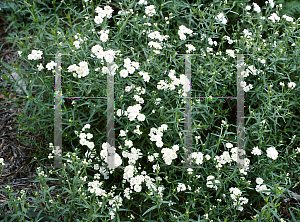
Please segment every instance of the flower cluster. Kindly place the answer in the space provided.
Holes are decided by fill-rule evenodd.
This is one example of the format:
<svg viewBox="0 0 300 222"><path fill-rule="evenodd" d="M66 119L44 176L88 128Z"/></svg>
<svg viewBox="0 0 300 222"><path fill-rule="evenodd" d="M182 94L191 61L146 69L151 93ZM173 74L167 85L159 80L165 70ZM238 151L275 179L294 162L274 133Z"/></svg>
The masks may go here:
<svg viewBox="0 0 300 222"><path fill-rule="evenodd" d="M150 78L149 74L146 72L140 71L139 73L143 78L145 82L149 82Z"/></svg>
<svg viewBox="0 0 300 222"><path fill-rule="evenodd" d="M108 38L109 38L108 35L110 30L105 30L107 31L101 30L102 31L98 32L100 35L100 40L103 42L107 42Z"/></svg>
<svg viewBox="0 0 300 222"><path fill-rule="evenodd" d="M62 153L61 149L60 149L56 147L56 149L54 149L53 143L49 143L49 148L52 149L52 153L49 154L48 157L49 159L54 158L52 154L53 152L54 155L61 155L61 151Z"/></svg>
<svg viewBox="0 0 300 222"><path fill-rule="evenodd" d="M153 31L155 32L150 32L148 35L149 38L153 40L154 39L156 39L160 41L161 42L157 42L151 41L147 44L151 47L153 47L157 49L162 49L162 43L163 45L162 41L164 40L168 40L166 39L169 38L169 35L162 36L158 31ZM153 51L157 54L160 54L160 51L156 50Z"/></svg>
<svg viewBox="0 0 300 222"><path fill-rule="evenodd" d="M230 189L229 187L230 194L231 192L230 196L234 201L233 205L238 207L237 208L238 210L243 211L243 207L241 207L241 205L246 204L248 203L248 199L244 197L241 197L242 193L239 189L235 187L231 187Z"/></svg>
<svg viewBox="0 0 300 222"><path fill-rule="evenodd" d="M125 89L126 92L130 92L132 88L133 90L134 88L138 95L145 94L145 88L139 87L141 86L137 87L135 88L135 87L135 85L133 84L129 85L131 86L126 86ZM118 116L122 115L121 114L121 110L119 108L118 113L119 113ZM140 98L141 99L136 99L137 97L136 98L135 96L136 101L143 100Z"/></svg>
<svg viewBox="0 0 300 222"><path fill-rule="evenodd" d="M190 157L193 159L195 159L196 164L200 165L201 164L203 163L203 153L199 152L192 152Z"/></svg>
<svg viewBox="0 0 300 222"><path fill-rule="evenodd" d="M75 37L74 35L75 39L79 39L75 41L74 40L73 44L77 50L78 49L80 48L80 43L83 42L83 39L79 37L80 35L78 32L76 35L75 33Z"/></svg>
<svg viewBox="0 0 300 222"><path fill-rule="evenodd" d="M217 185L221 185L220 181L219 180L214 180L215 179L215 177L211 175L207 177L207 183L206 183L207 187L209 187L209 188L215 188L216 191L218 189L218 186ZM217 184L217 185L214 185L214 183ZM213 183L213 180L214 180L214 183Z"/></svg>
<svg viewBox="0 0 300 222"><path fill-rule="evenodd" d="M105 6L103 10L100 6L96 7L95 12L99 14L98 15L94 17L96 18L94 20L96 24L102 24L104 18L107 16L108 19L112 17L112 13L114 10L109 6Z"/></svg>
<svg viewBox="0 0 300 222"><path fill-rule="evenodd" d="M114 60L114 58L116 54L117 53L121 51L116 51L110 50L104 51L102 47L101 46L97 44L98 45L93 46L91 50L97 57L97 58L102 60L101 63L104 64L103 62L103 58L105 58L105 59L108 63L112 63ZM91 56L91 57L95 57L92 53Z"/></svg>
<svg viewBox="0 0 300 222"><path fill-rule="evenodd" d="M268 19L272 21L274 24L277 20L278 23L280 21L280 17L275 13L272 13L271 16L268 17Z"/></svg>
<svg viewBox="0 0 300 222"><path fill-rule="evenodd" d="M232 58L235 58L235 51L230 49L226 49L226 54L230 55Z"/></svg>
<svg viewBox="0 0 300 222"><path fill-rule="evenodd" d="M181 183L178 183L177 190L177 192L184 191L186 190L186 188L185 184ZM188 189L191 190L190 184L189 186L188 184Z"/></svg>
<svg viewBox="0 0 300 222"><path fill-rule="evenodd" d="M156 192L156 188L154 183L155 179L148 177L150 176L145 175L146 173L146 171L141 172L142 175L137 175L138 172L134 165L129 165L125 167L123 177L123 183L127 182L126 181L126 180L130 183L130 187L132 190L133 188L135 192L141 192L142 188L142 183L145 182L149 190L151 190L151 186ZM133 192L128 188L124 193L124 197L125 197L128 199L130 199L130 195L129 194ZM163 191L161 190L163 189L159 188L160 191ZM153 195L152 191L150 195Z"/></svg>
<svg viewBox="0 0 300 222"><path fill-rule="evenodd" d="M72 74L74 75L72 76L80 78L87 76L89 73L88 63L86 62L80 62L78 67L76 64L74 64L69 66L68 68L68 72L72 72L76 71L77 72Z"/></svg>
<svg viewBox="0 0 300 222"><path fill-rule="evenodd" d="M171 165L173 159L176 159L177 157L176 151L180 150L179 149L179 146L177 145L173 145L172 149L167 148L163 148L161 151L162 154L163 152L163 158L165 162L167 165Z"/></svg>
<svg viewBox="0 0 300 222"><path fill-rule="evenodd" d="M267 150L267 156L272 159L275 160L277 159L278 155L278 151L273 147L269 147ZM254 155L259 155L259 156L261 155L261 151L258 147L254 147L251 153Z"/></svg>
<svg viewBox="0 0 300 222"><path fill-rule="evenodd" d="M116 208L118 208L122 206L122 201L123 201L122 197L118 196L115 196L112 200L108 201L109 205L110 205L112 210L109 214L111 215L111 219L114 219L115 217ZM112 197L114 194L114 192L112 192Z"/></svg>
<svg viewBox="0 0 300 222"><path fill-rule="evenodd" d="M223 24L226 24L227 22L227 20L224 14L225 13L221 13L217 15L216 18L217 21Z"/></svg>
<svg viewBox="0 0 300 222"><path fill-rule="evenodd" d="M256 189L257 192L262 192L266 194L266 195L270 195L270 189L267 189L266 185L262 185L263 183L263 179L261 178L257 178L256 181L257 184L255 189Z"/></svg>
<svg viewBox="0 0 300 222"><path fill-rule="evenodd" d="M107 194L105 190L103 189L101 189L101 187L103 184L102 180L101 182L97 181L91 181L93 182L88 182L88 191L93 194L94 192L96 196L100 196L107 197Z"/></svg>
<svg viewBox="0 0 300 222"><path fill-rule="evenodd" d="M189 80L186 75L182 74L181 74L179 79L173 74L175 74L175 70L170 70L169 74L167 75L174 81L168 84L163 80L160 80L157 86L157 89L162 90L160 89L166 90L164 91L171 89L169 90L174 90L176 85L177 87L179 84L183 85L184 89L183 97L187 95L186 92L190 91L191 87L191 84ZM179 90L178 94L181 95L182 90ZM166 73L166 72L167 71L163 72Z"/></svg>
<svg viewBox="0 0 300 222"><path fill-rule="evenodd" d="M124 151L122 152L122 156L126 158L129 158L129 164L135 164L138 159L142 157L142 154L140 149L137 149L133 147L132 149L131 147L131 153L126 151ZM125 142L125 147L126 145L126 140ZM132 143L131 140L130 142Z"/></svg>
<svg viewBox="0 0 300 222"><path fill-rule="evenodd" d="M255 3L253 3L253 10L257 12L258 13L262 12L261 11L260 7L258 7L260 6Z"/></svg>
<svg viewBox="0 0 300 222"><path fill-rule="evenodd" d="M289 16L285 15L283 15L282 18L286 19L288 21L293 22L293 18Z"/></svg>
<svg viewBox="0 0 300 222"><path fill-rule="evenodd" d="M41 50L32 50L32 53L28 55L28 59L30 60L34 60L41 59L43 58L41 57L43 53Z"/></svg>
<svg viewBox="0 0 300 222"><path fill-rule="evenodd" d="M186 44L185 46L189 49L185 52L188 53L189 53L193 51L196 51L196 48L191 44Z"/></svg>
<svg viewBox="0 0 300 222"><path fill-rule="evenodd" d="M185 40L186 39L186 35L183 34L187 33L185 34L191 34L189 35L193 34L193 31L192 30L187 28L183 25L182 24L179 28L178 33L180 37L181 40Z"/></svg>
<svg viewBox="0 0 300 222"><path fill-rule="evenodd" d="M293 82L289 82L288 85L288 87L293 89L294 87L295 89L296 84ZM282 82L280 82L279 85L281 85L283 88L285 84Z"/></svg>
<svg viewBox="0 0 300 222"><path fill-rule="evenodd" d="M258 70L252 65L247 67L249 68L245 71L242 71L241 73L242 77L248 77L251 72L255 77L258 73ZM247 92L251 89L254 87L252 86L254 85L250 84L246 86L246 82L245 81L241 81L240 86L244 88L242 89L246 92ZM261 60L261 63L265 63L265 60Z"/></svg>
<svg viewBox="0 0 300 222"><path fill-rule="evenodd" d="M127 68L120 71L120 76L123 76L121 77L126 78L128 75L128 73L133 74L137 68L138 70L139 68L139 63L137 62L132 61L128 58L124 59L124 67Z"/></svg>
<svg viewBox="0 0 300 222"><path fill-rule="evenodd" d="M163 133L161 132L167 130L168 126L166 124L162 124L158 129L152 128L150 129L150 133L148 135L150 136L150 140L152 141L156 141L156 146L158 147L162 147L163 145L162 139ZM155 132L156 134L156 135L154 134Z"/></svg>
<svg viewBox="0 0 300 222"><path fill-rule="evenodd" d="M266 4L269 3L272 9L273 7L274 9L275 4L274 4L273 0L272 0L265 1Z"/></svg>
<svg viewBox="0 0 300 222"><path fill-rule="evenodd" d="M156 14L155 7L154 5L149 5L151 6L146 6L145 9L145 14L148 16L152 17L154 13L155 14Z"/></svg>
<svg viewBox="0 0 300 222"><path fill-rule="evenodd" d="M90 124L86 124L80 132L80 134L79 135L78 131L74 131L76 135L80 138L80 144L88 146L88 147L90 151L88 151L85 153L85 157L87 158L91 158L89 161L94 158L98 161L99 159L99 157L95 157L96 155L96 151L94 148L95 146L93 142L90 142L86 139L90 139L94 137L93 136L91 133L83 133L85 130L90 128ZM108 149L107 151L108 143L106 142L102 144L102 149L100 153L100 156L105 163L107 161ZM94 168L95 170L99 170L99 171L102 175L103 173L104 179L109 179L108 172L107 174L107 169L103 167L99 167L99 165L95 163ZM118 153L114 153L114 162L116 168L122 164L122 160ZM115 152L115 147L114 150Z"/></svg>
<svg viewBox="0 0 300 222"><path fill-rule="evenodd" d="M216 155L213 159L219 163L216 166L218 169L222 167L222 165L227 164L225 163L230 163L233 161L237 162L238 161L237 157L237 153L238 151L241 152L245 150L241 150L236 147L232 148L232 144L231 143L227 143L226 146L228 148L230 148L232 149L229 151L232 153L231 158L228 151L224 151L222 155L220 156ZM250 160L248 158L244 158L243 161L244 168L239 170L241 171L240 172L246 175L248 173L244 172L244 169L249 169Z"/></svg>
<svg viewBox="0 0 300 222"><path fill-rule="evenodd" d="M124 114L126 116L128 116L129 120L132 121L137 117L138 120L140 121L144 121L145 119L145 115L138 112L140 111L142 107L141 108L140 104L137 104L133 106L129 106L125 112L123 110L119 109L117 110L117 114L119 117Z"/></svg>
<svg viewBox="0 0 300 222"><path fill-rule="evenodd" d="M155 39L156 39L162 42L163 40L167 40L168 37L169 39L169 35L164 35L166 36L159 35L161 34L157 31L153 31L155 32L150 32L148 35L148 37L152 39L152 40Z"/></svg>
<svg viewBox="0 0 300 222"><path fill-rule="evenodd" d="M101 158L105 161L107 160L108 152L108 148L109 144L106 142L102 144L102 149L100 153ZM114 163L116 168L117 167L121 165L122 164L122 160L120 156L118 155L120 154L114 153L114 160L115 158ZM113 152L115 152L115 147L113 147Z"/></svg>
<svg viewBox="0 0 300 222"><path fill-rule="evenodd" d="M145 4L143 5L147 5L147 1L143 0L139 0L138 4L140 5Z"/></svg>
<svg viewBox="0 0 300 222"><path fill-rule="evenodd" d="M273 147L269 147L266 152L267 152L267 156L272 159L275 160L277 159L278 155L278 154L277 150Z"/></svg>
<svg viewBox="0 0 300 222"><path fill-rule="evenodd" d="M133 106L129 106L127 109L128 117L130 121L132 121L137 117L138 120L140 121L144 121L145 119L145 115L140 113L139 113L142 107L141 108L140 104L137 104ZM127 117L126 113L125 111L125 114Z"/></svg>

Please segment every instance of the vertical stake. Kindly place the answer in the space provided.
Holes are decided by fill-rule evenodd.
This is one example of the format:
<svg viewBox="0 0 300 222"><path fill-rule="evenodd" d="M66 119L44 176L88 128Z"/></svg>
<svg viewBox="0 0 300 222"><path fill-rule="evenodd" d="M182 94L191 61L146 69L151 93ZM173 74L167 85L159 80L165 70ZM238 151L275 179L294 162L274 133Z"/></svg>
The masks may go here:
<svg viewBox="0 0 300 222"><path fill-rule="evenodd" d="M189 167L191 164L191 158L190 156L192 152L192 144L193 140L192 135L191 111L191 55L187 54L186 56L185 54L185 73L184 92L186 93L185 98L185 112L184 117L185 115L184 130L184 134L185 154L185 160L184 167Z"/></svg>
<svg viewBox="0 0 300 222"><path fill-rule="evenodd" d="M237 57L237 144L238 148L237 153L237 164L236 166L240 168L243 167L244 169L245 165L244 156L245 155L244 140L245 135L244 116L244 101L245 97L243 87L241 87L241 81L244 81L244 77L241 74L244 68L244 55L242 54L238 54ZM241 158L240 156L239 154L241 154Z"/></svg>
<svg viewBox="0 0 300 222"><path fill-rule="evenodd" d="M111 71L113 63L108 63L108 66L109 72L107 75L107 130L107 151L108 153L107 158L108 168L116 168L115 164L115 160L114 156L115 152L115 142L114 121L114 72Z"/></svg>
<svg viewBox="0 0 300 222"><path fill-rule="evenodd" d="M62 168L62 116L61 105L62 101L61 84L61 55L58 53L56 53L55 58L56 65L55 72L55 77L54 94L55 106L54 129L54 146L55 150L54 163L54 168Z"/></svg>

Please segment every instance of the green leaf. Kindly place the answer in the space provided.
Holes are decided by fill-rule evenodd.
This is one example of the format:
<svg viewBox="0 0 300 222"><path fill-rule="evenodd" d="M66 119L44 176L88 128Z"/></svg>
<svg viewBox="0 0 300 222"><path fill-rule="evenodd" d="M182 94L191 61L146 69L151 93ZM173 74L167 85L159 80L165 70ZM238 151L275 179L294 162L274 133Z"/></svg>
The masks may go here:
<svg viewBox="0 0 300 222"><path fill-rule="evenodd" d="M157 208L157 206L153 206L147 210L142 216L143 216L147 213Z"/></svg>

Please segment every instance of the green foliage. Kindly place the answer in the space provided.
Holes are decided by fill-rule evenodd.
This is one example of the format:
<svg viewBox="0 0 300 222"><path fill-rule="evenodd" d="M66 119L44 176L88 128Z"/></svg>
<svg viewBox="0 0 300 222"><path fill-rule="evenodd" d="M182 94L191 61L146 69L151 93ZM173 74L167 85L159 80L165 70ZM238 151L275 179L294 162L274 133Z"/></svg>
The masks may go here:
<svg viewBox="0 0 300 222"><path fill-rule="evenodd" d="M120 194L124 202L117 207L113 221L127 220L134 211L135 221L181 221L204 221L206 216L215 221L238 221L242 218L253 219L248 213L253 210L250 204L265 201L266 205L254 210L260 215L257 221L270 220L281 217L276 211L280 195L277 189L278 185L289 190L295 181L285 183L286 175L278 175L289 170L299 175L296 150L285 156L286 150L299 142L294 136L300 129L299 108L299 40L296 34L300 28L283 19L280 24L271 22L268 18L275 9L264 7L261 14L251 11L248 15L245 11L246 5L216 1L212 5L207 1L188 2L175 1L150 1L147 5L154 4L157 14L152 17L143 17L145 7L134 1L113 2L114 11L111 19L104 18L102 24L95 24L95 6L105 6L106 2L65 1L24 1L17 3L10 2L11 21L17 30L24 16L29 17L26 29L12 32L10 38L16 45L18 41L23 63L9 65L1 62L7 71L16 70L28 85L21 98L25 99L24 113L18 116L19 127L26 131L33 131L35 135L42 130L50 143L54 141L54 88L54 69L50 70L44 66L55 60L54 54L58 52L68 55L62 55L62 92L65 97L106 97L107 74L103 68L108 66L107 61L92 57L91 47L99 45L105 49L120 50L121 55L115 57L115 62L119 67L114 77L115 110L127 111L129 107L139 103L135 97L138 93L136 88L129 91L124 88L133 84L145 88L145 94L140 95L143 99L140 112L145 115L145 121L131 120L123 115L115 118L116 154L123 155L121 168L108 171L109 179L101 171L100 180L93 177L99 171L96 166L105 166L106 160L101 157L106 137L107 102L103 99L78 99L74 103L69 99L64 99L61 105L63 132L63 162L67 165L55 172L63 176L61 193L67 195L63 203L60 197L47 207L49 214L73 218L75 212L78 221L97 221L96 217L101 217L101 221L111 221L112 199ZM254 66L258 73L251 72L245 80L254 87L245 93L245 150L251 166L246 175L234 167L235 163L224 163L218 170L216 157L231 149L226 146L236 144L236 100L209 98L208 97L237 96L236 58L226 54L226 49L234 50L235 54L249 52L244 60L247 68ZM184 96L178 92L183 86L176 86L174 90L157 89L161 80L171 84L168 74L174 69L177 78L186 71L185 57L177 55L187 53L187 43L196 47L195 54L191 59L192 79L192 95L207 97L193 101L193 134L193 151L203 154L203 163L190 174L190 169L181 168L184 157ZM144 172L155 181L150 188L144 182L141 193L128 182L124 183L124 168L131 164L122 151L132 152L134 146L143 154L134 165L137 170L131 172L136 176ZM149 45L149 34L142 31L157 31L162 35L168 35L167 46L155 52ZM243 212L232 206L234 202L229 189L233 187L238 188L248 201ZM68 71L70 66L84 61L88 63L89 74L79 79ZM85 133L91 133L95 149L85 147L75 131L80 132L85 124L90 124L90 129L85 129ZM164 124L169 127L162 134L163 147L158 146L149 136L152 127L158 128ZM119 74L125 66L124 61L127 58L138 63L140 68L125 78ZM162 153L164 147L170 149L176 144L180 147L172 164L168 164ZM267 197L256 191L256 180L260 176L271 193ZM88 187L93 180L103 182L97 192L114 192L103 196L92 192ZM191 29L194 35L181 39L178 30L182 26ZM266 149L274 145L279 154L275 161L266 155ZM34 50L42 50L42 60L30 60L28 56ZM217 22L215 16L223 12L229 23ZM38 161L52 161L49 148ZM215 177L216 190L206 184L210 175ZM101 41L100 30L110 30L107 41ZM123 196L125 188L132 189L131 200ZM256 145L263 152L261 156L250 153ZM23 42L19 38L35 34L37 38ZM147 72L151 78L147 83L138 71ZM45 188L47 179L40 174L38 178ZM154 188L163 187L163 198ZM186 189L178 192L179 184L185 184ZM28 74L21 70L22 64L29 69ZM125 9L129 14L118 14L119 9ZM122 130L129 130L125 137L120 136ZM295 89L285 85L292 82L296 84ZM99 158L88 158L92 151ZM134 133L138 125L143 134ZM245 29L252 34L252 38L247 38ZM148 157L158 155L153 163ZM54 173L43 169L38 169L38 173L43 170L48 174ZM79 41L80 48L75 47L74 41ZM43 62L44 70L36 68ZM46 200L49 194L48 190L43 193ZM125 144L131 140L133 147ZM260 19L263 13L267 20ZM140 14L130 13L130 9ZM34 88L37 94L31 95ZM224 39L225 35L233 41ZM275 182L276 176L281 181ZM45 200L38 200L37 205ZM154 169L156 163L160 168ZM91 164L85 164L90 159Z"/></svg>

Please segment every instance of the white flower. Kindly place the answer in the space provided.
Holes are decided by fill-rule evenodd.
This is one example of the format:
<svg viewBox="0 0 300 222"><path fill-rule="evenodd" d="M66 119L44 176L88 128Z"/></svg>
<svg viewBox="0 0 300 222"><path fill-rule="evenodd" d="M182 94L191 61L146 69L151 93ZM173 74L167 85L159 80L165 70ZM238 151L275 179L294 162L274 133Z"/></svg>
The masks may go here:
<svg viewBox="0 0 300 222"><path fill-rule="evenodd" d="M104 6L104 11L106 12L107 18L111 18L112 14L112 13L114 10L109 6Z"/></svg>
<svg viewBox="0 0 300 222"><path fill-rule="evenodd" d="M235 58L234 50L226 49L226 53L232 57L233 58Z"/></svg>
<svg viewBox="0 0 300 222"><path fill-rule="evenodd" d="M143 5L147 5L147 1L143 0L139 0L138 4L140 5L145 4Z"/></svg>
<svg viewBox="0 0 300 222"><path fill-rule="evenodd" d="M78 50L80 47L80 41L74 41L73 44Z"/></svg>
<svg viewBox="0 0 300 222"><path fill-rule="evenodd" d="M247 35L247 38L251 36L253 34L246 29L244 29L243 32L245 35L246 37Z"/></svg>
<svg viewBox="0 0 300 222"><path fill-rule="evenodd" d="M126 136L126 132L124 130L120 130L120 135L121 137L125 137Z"/></svg>
<svg viewBox="0 0 300 222"><path fill-rule="evenodd" d="M276 21L280 21L280 17L275 13L272 13L270 17L268 17L268 19L275 23Z"/></svg>
<svg viewBox="0 0 300 222"><path fill-rule="evenodd" d="M145 9L145 13L149 16L154 16L152 15L156 13L154 5L149 5L151 6L146 6Z"/></svg>
<svg viewBox="0 0 300 222"><path fill-rule="evenodd" d="M233 194L230 195L232 199L235 199L241 195L242 193L239 189L235 187L231 187L230 189L229 187L229 191Z"/></svg>
<svg viewBox="0 0 300 222"><path fill-rule="evenodd" d="M143 114L138 114L137 119L140 121L144 121L145 119L145 115Z"/></svg>
<svg viewBox="0 0 300 222"><path fill-rule="evenodd" d="M267 1L265 2L270 4L271 8L274 8L274 4L273 0L268 0L268 2Z"/></svg>
<svg viewBox="0 0 300 222"><path fill-rule="evenodd" d="M251 153L254 155L261 155L261 151L257 146L255 147L254 147Z"/></svg>
<svg viewBox="0 0 300 222"><path fill-rule="evenodd" d="M95 16L95 19L94 20L96 24L102 24L103 20L104 19L100 16Z"/></svg>
<svg viewBox="0 0 300 222"><path fill-rule="evenodd" d="M154 156L148 156L148 160L151 162L155 161L154 160Z"/></svg>
<svg viewBox="0 0 300 222"><path fill-rule="evenodd" d="M180 36L180 40L185 40L186 38L187 37L183 34L181 35Z"/></svg>
<svg viewBox="0 0 300 222"><path fill-rule="evenodd" d="M260 6L255 3L253 3L254 9L252 9L258 13L262 12L261 11L260 7L258 7Z"/></svg>
<svg viewBox="0 0 300 222"><path fill-rule="evenodd" d="M42 57L41 57L43 53L42 51L38 50L32 50L32 54L29 54L28 57L29 60L33 60L42 59Z"/></svg>
<svg viewBox="0 0 300 222"><path fill-rule="evenodd" d="M5 165L4 160L3 158L0 158L0 163L1 165Z"/></svg>
<svg viewBox="0 0 300 222"><path fill-rule="evenodd" d="M225 13L221 13L219 14L218 14L216 19L223 24L226 24L227 22L227 20L224 14Z"/></svg>
<svg viewBox="0 0 300 222"><path fill-rule="evenodd" d="M38 66L38 70L40 71L44 68L41 62Z"/></svg>
<svg viewBox="0 0 300 222"><path fill-rule="evenodd" d="M250 10L251 9L251 5L250 7L249 5L245 7L246 10Z"/></svg>
<svg viewBox="0 0 300 222"><path fill-rule="evenodd" d="M295 88L296 84L293 82L289 82L288 85L289 88Z"/></svg>
<svg viewBox="0 0 300 222"><path fill-rule="evenodd" d="M261 178L257 178L256 181L257 184L260 185L262 184L264 180Z"/></svg>
<svg viewBox="0 0 300 222"><path fill-rule="evenodd" d="M106 42L108 39L108 35L106 33L102 33L100 37L100 39L102 42Z"/></svg>
<svg viewBox="0 0 300 222"><path fill-rule="evenodd" d="M125 146L128 146L129 148L133 146L133 142L130 140L125 140Z"/></svg>
<svg viewBox="0 0 300 222"><path fill-rule="evenodd" d="M284 18L288 21L289 21L293 22L293 18L286 15L283 15L282 18Z"/></svg>
<svg viewBox="0 0 300 222"><path fill-rule="evenodd" d="M158 147L162 147L163 146L163 142L161 140L157 140L159 141L156 141L156 146Z"/></svg>
<svg viewBox="0 0 300 222"><path fill-rule="evenodd" d="M186 44L187 49L188 47L187 53L190 53L192 51L196 51L196 49L193 45L189 44Z"/></svg>
<svg viewBox="0 0 300 222"><path fill-rule="evenodd" d="M270 195L270 192L266 192L271 190L269 189L267 189L266 185L260 185L258 184L255 189L256 189L257 192L262 192L268 195Z"/></svg>
<svg viewBox="0 0 300 222"><path fill-rule="evenodd" d="M130 74L133 74L135 70L136 69L132 66L128 68L127 69Z"/></svg>
<svg viewBox="0 0 300 222"><path fill-rule="evenodd" d="M113 63L114 59L114 56L109 54L106 54L105 57L106 62L109 63Z"/></svg>
<svg viewBox="0 0 300 222"><path fill-rule="evenodd" d="M248 86L244 87L243 91L244 90L246 92L247 92L254 87L250 84Z"/></svg>
<svg viewBox="0 0 300 222"><path fill-rule="evenodd" d="M246 82L245 81L241 81L240 85L241 87L245 87L246 86Z"/></svg>
<svg viewBox="0 0 300 222"><path fill-rule="evenodd" d="M46 68L49 70L54 69L52 68L58 64L53 61L52 61L46 65Z"/></svg>
<svg viewBox="0 0 300 222"><path fill-rule="evenodd" d="M177 192L184 191L186 190L186 188L185 184L181 183L178 183Z"/></svg>
<svg viewBox="0 0 300 222"><path fill-rule="evenodd" d="M207 154L205 157L207 160L210 160L211 156L210 158L210 155Z"/></svg>
<svg viewBox="0 0 300 222"><path fill-rule="evenodd" d="M267 155L268 157L273 159L276 160L278 156L278 154L277 150L273 147L269 147L267 150Z"/></svg>
<svg viewBox="0 0 300 222"><path fill-rule="evenodd" d="M128 75L128 71L125 69L124 69L120 71L120 76L124 78L126 78Z"/></svg>
<svg viewBox="0 0 300 222"><path fill-rule="evenodd" d="M134 189L136 192L140 192L142 189L141 185L135 184Z"/></svg>

